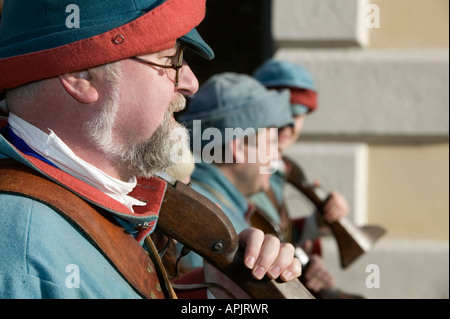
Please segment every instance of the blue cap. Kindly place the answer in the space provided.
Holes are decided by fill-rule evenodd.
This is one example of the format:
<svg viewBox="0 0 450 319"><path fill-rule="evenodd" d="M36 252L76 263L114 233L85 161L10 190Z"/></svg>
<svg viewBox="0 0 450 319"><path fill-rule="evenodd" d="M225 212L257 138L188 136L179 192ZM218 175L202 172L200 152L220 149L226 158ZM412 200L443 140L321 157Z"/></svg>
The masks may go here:
<svg viewBox="0 0 450 319"><path fill-rule="evenodd" d="M215 56L213 51L210 46L206 43L198 32L195 28L189 32L185 35L180 38L180 40L186 44L188 49L189 49L197 54L202 57L208 60L212 60Z"/></svg>
<svg viewBox="0 0 450 319"><path fill-rule="evenodd" d="M254 71L253 76L267 87L278 88L289 88L306 89L316 91L316 89L313 78L306 68L298 64L287 61L283 61L272 59L267 60L267 61Z"/></svg>
<svg viewBox="0 0 450 319"><path fill-rule="evenodd" d="M172 47L177 39L185 42L189 48L203 57L211 60L214 56L213 50L203 40L195 28L204 19L205 9L205 0L79 0L5 0L0 25L0 90L17 87L26 83L108 63L131 57L160 51ZM23 65L30 66L23 69Z"/></svg>
<svg viewBox="0 0 450 319"><path fill-rule="evenodd" d="M234 138L239 138L250 134L244 130L251 129L256 133L259 128L280 127L293 124L290 101L290 95L288 90L281 91L268 89L259 82L249 75L233 73L223 73L214 76L202 85L199 90L192 98L186 110L180 113L177 120L187 126L191 133L191 144L195 143L192 139L201 139L202 148L205 144L215 145L226 144ZM194 136L193 133L200 134L198 129L195 133L194 120L201 120L201 131L211 128L217 129L221 135L221 139L209 140L203 140L201 136ZM225 128L235 129L233 136L226 134Z"/></svg>
<svg viewBox="0 0 450 319"><path fill-rule="evenodd" d="M253 76L264 85L269 88L284 88L306 90L317 92L317 90L312 76L306 68L298 64L287 61L283 61L274 59L269 59L254 71ZM294 115L302 115L310 112L315 108L298 103L292 102L292 111Z"/></svg>

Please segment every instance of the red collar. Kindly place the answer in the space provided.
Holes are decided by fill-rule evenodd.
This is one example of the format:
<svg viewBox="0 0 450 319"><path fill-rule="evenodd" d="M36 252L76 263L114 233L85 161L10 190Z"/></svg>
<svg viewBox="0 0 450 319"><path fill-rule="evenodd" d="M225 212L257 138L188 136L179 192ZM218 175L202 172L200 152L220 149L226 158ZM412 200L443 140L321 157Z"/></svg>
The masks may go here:
<svg viewBox="0 0 450 319"><path fill-rule="evenodd" d="M139 242L154 230L159 214L160 209L163 201L167 184L161 179L155 177L148 179L138 179L137 185L129 195L138 199L146 203L146 206L133 206L134 214L123 204L113 199L97 189L54 167L34 157L27 155L22 156L32 164L32 166L37 170L52 180L67 188L85 200L112 213L114 215L124 220L131 225L131 228L137 230L136 239Z"/></svg>
<svg viewBox="0 0 450 319"><path fill-rule="evenodd" d="M28 155L22 154L36 169L51 179L72 191L86 200L98 206L121 215L127 215L140 217L153 216L157 216L163 200L166 187L166 182L158 178L142 179L138 179L138 183L134 190L129 195L147 203L145 206L136 206L135 213L130 212L126 206L111 198L95 188L77 179L61 170L50 165L34 157Z"/></svg>
<svg viewBox="0 0 450 319"><path fill-rule="evenodd" d="M6 156L13 158L22 162L39 172L48 178L68 189L90 203L106 210L125 221L133 229L139 226L139 232L136 238L139 241L152 231L156 224L161 206L164 198L167 182L161 179L156 177L145 179L138 179L137 185L129 195L146 203L146 206L133 206L134 213L129 210L126 206L110 197L92 186L49 164L37 158L30 155L24 154L18 150L8 142L3 140L10 145L10 150L3 150ZM0 127L4 126L8 121L4 118L0 118ZM22 160L18 159L20 156Z"/></svg>

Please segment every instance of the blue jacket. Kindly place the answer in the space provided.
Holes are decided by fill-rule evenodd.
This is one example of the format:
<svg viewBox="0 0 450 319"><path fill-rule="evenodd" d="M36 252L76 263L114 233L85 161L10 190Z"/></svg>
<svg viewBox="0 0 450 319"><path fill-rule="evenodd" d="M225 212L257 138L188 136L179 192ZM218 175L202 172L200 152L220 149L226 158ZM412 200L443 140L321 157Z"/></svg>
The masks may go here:
<svg viewBox="0 0 450 319"><path fill-rule="evenodd" d="M312 214L306 217L290 218L293 225L293 244L302 244L307 240L313 240L313 252L321 255L320 231L315 221L314 212ZM251 202L253 203L261 209L279 226L281 222L280 213L277 207L276 208L266 192L260 192L250 197ZM270 185L278 205L284 204L284 188L287 182L286 180L285 171L278 170L270 177Z"/></svg>
<svg viewBox="0 0 450 319"><path fill-rule="evenodd" d="M218 205L230 220L235 229L236 233L239 233L250 226L245 217L245 215L250 207L246 198L226 177L214 164L207 164L203 162L197 164L191 177L192 183L192 188L209 199L214 203ZM203 262L201 257L191 251L187 256L182 259L183 264L188 267L201 267Z"/></svg>
<svg viewBox="0 0 450 319"><path fill-rule="evenodd" d="M28 299L33 298L141 298L134 290L92 244L74 226L48 206L34 200L20 196L0 193L0 298ZM71 189L92 203L108 210L141 242L150 233L156 222L164 191L149 196L154 199L152 208L139 214L132 214L126 207L93 188L35 157L29 156L20 152L0 135L0 158L12 158L44 174ZM133 230L136 226L145 223L151 226L138 232Z"/></svg>
<svg viewBox="0 0 450 319"><path fill-rule="evenodd" d="M265 192L262 191L250 197L251 202L255 204L265 212L266 212L271 219L278 225L281 221L279 213L277 209L274 205L271 200ZM270 178L270 185L278 203L282 203L284 199L283 198L283 189L285 180L283 175L280 171L276 171Z"/></svg>

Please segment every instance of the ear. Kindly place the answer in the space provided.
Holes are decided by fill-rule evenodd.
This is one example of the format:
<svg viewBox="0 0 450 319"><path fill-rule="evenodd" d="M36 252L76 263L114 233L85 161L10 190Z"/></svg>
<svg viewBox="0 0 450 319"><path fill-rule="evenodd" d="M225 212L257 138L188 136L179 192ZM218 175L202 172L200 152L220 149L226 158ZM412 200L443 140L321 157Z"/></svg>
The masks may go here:
<svg viewBox="0 0 450 319"><path fill-rule="evenodd" d="M231 153L232 151L234 163L245 163L246 157L246 146L243 138L237 138L230 142L229 141L229 146Z"/></svg>
<svg viewBox="0 0 450 319"><path fill-rule="evenodd" d="M97 101L99 97L98 91L93 85L88 71L86 70L84 71L64 74L59 76L60 81L67 93L80 102L85 104L92 103Z"/></svg>

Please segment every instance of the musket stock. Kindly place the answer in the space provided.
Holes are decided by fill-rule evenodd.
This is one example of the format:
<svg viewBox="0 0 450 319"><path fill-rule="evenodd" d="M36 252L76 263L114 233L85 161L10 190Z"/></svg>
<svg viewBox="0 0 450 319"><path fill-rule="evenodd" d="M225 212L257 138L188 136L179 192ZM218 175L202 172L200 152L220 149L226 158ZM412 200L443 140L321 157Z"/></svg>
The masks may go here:
<svg viewBox="0 0 450 319"><path fill-rule="evenodd" d="M257 206L252 204L250 209L246 217L253 227L259 228L264 231L264 233L272 234L278 237L281 242L290 242L285 236L283 231L264 210ZM326 288L328 289L323 289L317 292L311 291L311 293L315 298L322 299L364 299L361 295L349 294L335 288ZM295 255L300 261L302 265L303 273L299 280L304 284L306 284L306 278L302 275L307 273L307 270L310 265L310 258L306 252L299 246L295 246ZM294 227L291 223L288 227Z"/></svg>
<svg viewBox="0 0 450 319"><path fill-rule="evenodd" d="M370 225L359 227L353 223L348 219L344 217L332 223L327 223L323 217L324 212L323 208L330 195L326 194L322 194L318 188L308 183L305 174L297 164L287 157L283 155L283 160L286 164L288 168L286 174L287 181L293 186L307 197L314 205L319 214L318 216L325 224L329 226L336 240L340 255L341 267L345 268L364 253L370 251L377 240L385 233L385 228L378 226Z"/></svg>
<svg viewBox="0 0 450 319"><path fill-rule="evenodd" d="M173 238L198 254L230 278L253 298L260 299L310 299L314 298L306 288L296 279L286 282L271 280L266 277L261 280L257 280L252 277L250 270L245 267L243 262L244 248L240 245L238 237L231 222L218 206L205 197L189 187L165 174L160 174L159 177L167 181L167 188L157 224L157 229L164 234Z"/></svg>

